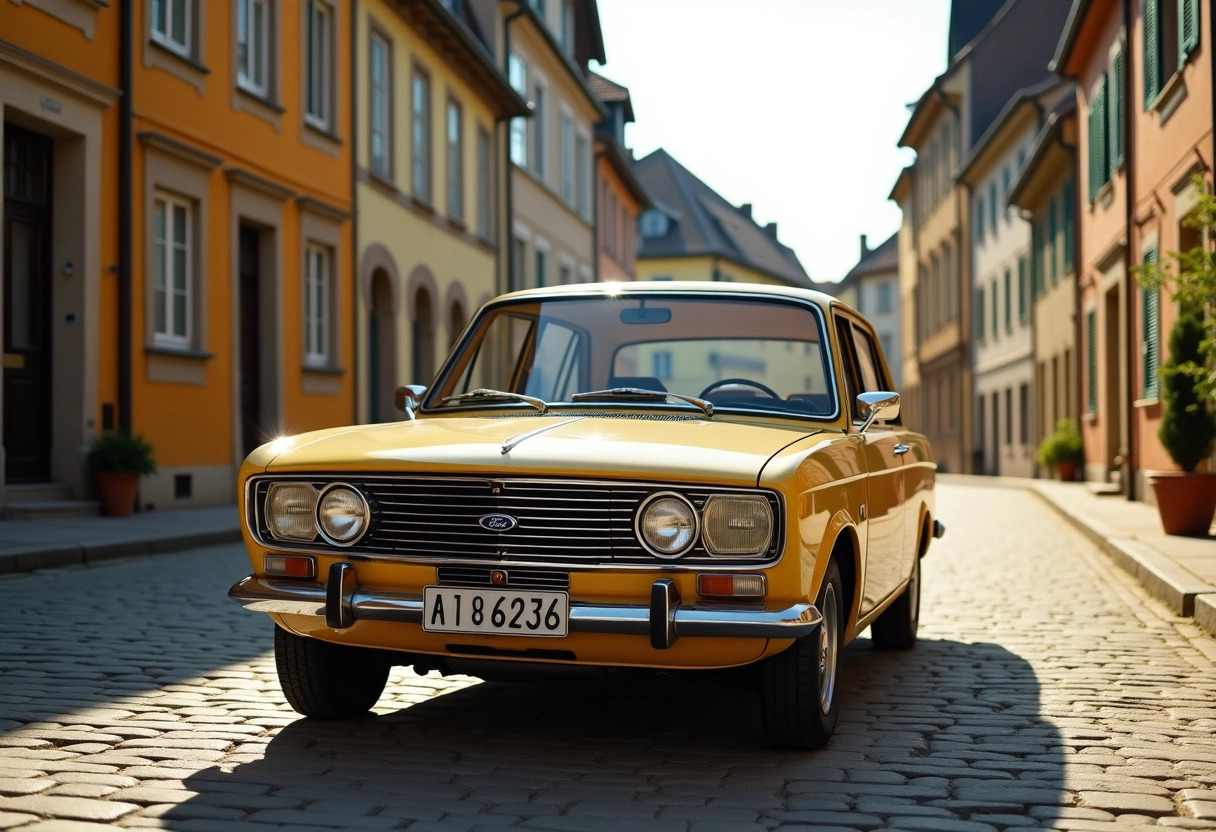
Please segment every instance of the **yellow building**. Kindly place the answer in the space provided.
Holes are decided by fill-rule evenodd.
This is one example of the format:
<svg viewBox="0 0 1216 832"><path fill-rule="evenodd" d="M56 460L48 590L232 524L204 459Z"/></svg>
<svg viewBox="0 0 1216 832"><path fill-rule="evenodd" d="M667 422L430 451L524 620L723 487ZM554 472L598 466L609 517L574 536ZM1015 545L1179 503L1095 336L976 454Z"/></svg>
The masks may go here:
<svg viewBox="0 0 1216 832"><path fill-rule="evenodd" d="M776 222L761 227L752 219L752 205L733 206L661 148L634 163L634 173L653 203L653 207L642 213L639 224L639 248L637 258L637 276L639 280L699 280L753 282L814 288L793 250L778 241Z"/></svg>
<svg viewBox="0 0 1216 832"><path fill-rule="evenodd" d="M463 4L440 4L423 0L372 0L358 5L357 33L358 141L356 152L358 222L355 309L358 379L357 414L360 421L386 421L400 416L393 408L393 390L402 383L431 384L439 362L462 331L471 312L497 292L498 259L507 216L501 199L505 154L505 118L528 115L528 105L512 88L475 32L480 30Z"/></svg>
<svg viewBox="0 0 1216 832"><path fill-rule="evenodd" d="M52 198L46 210L51 243L39 281L51 294L45 314L53 370L44 370L40 383L55 389L46 411L48 464L26 470L22 479L63 483L68 496L89 496L83 453L95 432L126 429L143 435L154 445L159 472L142 480L140 504L159 509L234 501L236 469L249 449L275 435L350 422L353 417L352 212L349 2L341 0L237 0L221 3L181 0L108 4L34 1L4 8L4 46L0 93L24 143L37 147L39 135L53 144Z"/></svg>

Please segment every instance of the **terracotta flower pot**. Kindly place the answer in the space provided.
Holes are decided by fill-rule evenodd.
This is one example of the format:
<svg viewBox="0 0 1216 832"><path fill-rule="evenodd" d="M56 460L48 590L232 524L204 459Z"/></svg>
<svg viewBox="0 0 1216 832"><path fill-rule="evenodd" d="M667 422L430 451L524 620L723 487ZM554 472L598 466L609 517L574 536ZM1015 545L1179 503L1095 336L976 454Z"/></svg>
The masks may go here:
<svg viewBox="0 0 1216 832"><path fill-rule="evenodd" d="M1061 481L1071 482L1075 480L1078 466L1077 462L1071 461L1061 461L1056 463L1055 467L1057 478Z"/></svg>
<svg viewBox="0 0 1216 832"><path fill-rule="evenodd" d="M107 516L122 517L130 516L134 510L139 481L139 474L131 472L96 472L96 478L103 514Z"/></svg>
<svg viewBox="0 0 1216 832"><path fill-rule="evenodd" d="M1153 488L1164 531L1168 534L1207 536L1216 510L1216 473L1155 472L1149 475L1149 481Z"/></svg>

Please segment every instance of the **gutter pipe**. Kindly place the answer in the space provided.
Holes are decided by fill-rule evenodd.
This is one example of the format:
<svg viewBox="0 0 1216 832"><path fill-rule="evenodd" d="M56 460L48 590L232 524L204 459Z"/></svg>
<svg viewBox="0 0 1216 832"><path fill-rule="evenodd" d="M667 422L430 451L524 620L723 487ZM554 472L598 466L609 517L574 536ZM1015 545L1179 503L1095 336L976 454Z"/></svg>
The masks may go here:
<svg viewBox="0 0 1216 832"><path fill-rule="evenodd" d="M1135 228L1135 149L1133 143L1135 132L1132 126L1136 117L1134 97L1134 49L1125 48L1124 105L1125 118L1124 131L1124 159L1126 188L1125 203L1125 228L1127 236L1127 245L1125 249L1125 302L1124 307L1125 321L1127 381L1127 405L1125 433L1126 451L1125 458L1127 473L1124 487L1126 500L1136 501L1136 475L1137 467L1135 425L1131 373L1135 363L1137 352L1133 343L1133 297L1135 282L1130 266L1133 258L1132 235ZM1123 14L1124 36L1130 47L1134 13L1131 0L1121 0Z"/></svg>
<svg viewBox="0 0 1216 832"><path fill-rule="evenodd" d="M133 194L133 2L121 2L120 6L120 68L119 137L118 232L119 236L118 279L118 348L117 385L118 412L117 427L120 432L132 432L132 383L131 350L132 310Z"/></svg>

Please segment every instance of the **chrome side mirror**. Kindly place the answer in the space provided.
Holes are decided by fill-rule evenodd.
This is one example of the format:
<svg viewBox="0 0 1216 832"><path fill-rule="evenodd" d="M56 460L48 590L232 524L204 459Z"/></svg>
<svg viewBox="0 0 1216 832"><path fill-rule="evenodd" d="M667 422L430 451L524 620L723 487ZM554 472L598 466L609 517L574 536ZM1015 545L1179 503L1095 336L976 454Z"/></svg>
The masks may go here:
<svg viewBox="0 0 1216 832"><path fill-rule="evenodd" d="M881 420L891 420L898 417L900 410L900 397L898 393L886 391L860 393L857 397L858 408L864 420L858 432L863 432L870 427L873 422Z"/></svg>
<svg viewBox="0 0 1216 832"><path fill-rule="evenodd" d="M414 412L420 405L427 391L427 387L422 385L407 385L396 388L394 402L397 409L403 411L409 420L415 419Z"/></svg>

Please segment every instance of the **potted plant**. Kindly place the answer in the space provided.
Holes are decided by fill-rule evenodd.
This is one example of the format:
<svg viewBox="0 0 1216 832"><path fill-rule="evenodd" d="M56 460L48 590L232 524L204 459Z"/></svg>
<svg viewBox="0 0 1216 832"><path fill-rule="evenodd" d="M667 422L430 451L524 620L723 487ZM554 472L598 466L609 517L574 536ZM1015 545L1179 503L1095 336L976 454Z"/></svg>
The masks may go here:
<svg viewBox="0 0 1216 832"><path fill-rule="evenodd" d="M95 476L103 512L106 516L128 516L133 513L140 476L156 472L153 448L142 436L125 432L104 432L95 438L87 457L88 468Z"/></svg>
<svg viewBox="0 0 1216 832"><path fill-rule="evenodd" d="M1206 535L1216 512L1216 473L1196 473L1196 467L1211 455L1216 439L1216 414L1209 398L1200 395L1195 377L1195 368L1202 366L1203 356L1204 326L1195 314L1185 310L1176 320L1170 333L1168 362L1160 369L1162 414L1157 436L1172 460L1181 468L1181 472L1152 472L1148 479L1153 488L1163 527L1167 534L1188 535Z"/></svg>
<svg viewBox="0 0 1216 832"><path fill-rule="evenodd" d="M1081 437L1076 424L1072 419L1065 418L1059 420L1056 424L1054 432L1044 439L1037 448L1037 456L1040 464L1055 471L1057 478L1063 481L1071 481L1076 478L1077 470L1083 459L1083 449Z"/></svg>

